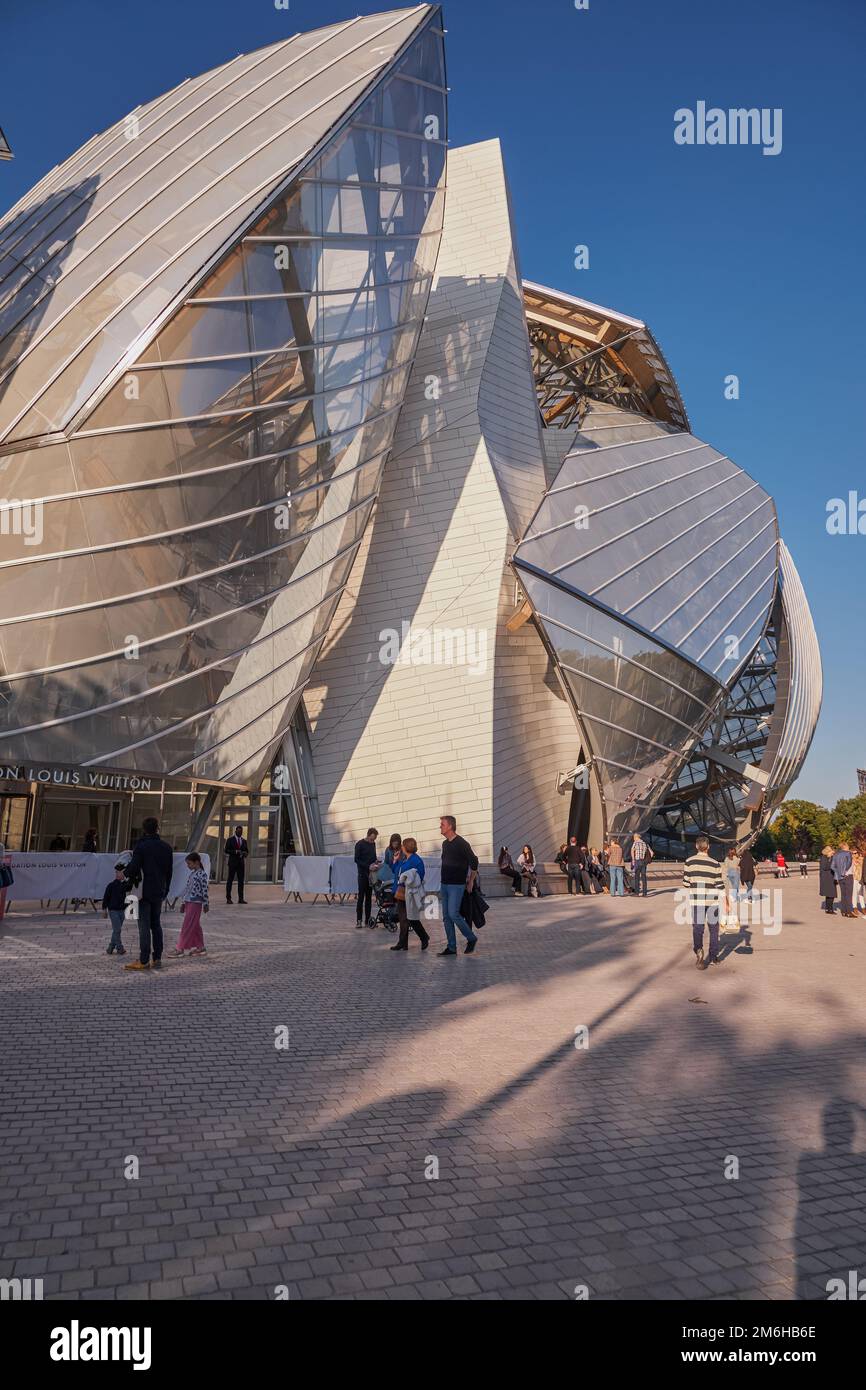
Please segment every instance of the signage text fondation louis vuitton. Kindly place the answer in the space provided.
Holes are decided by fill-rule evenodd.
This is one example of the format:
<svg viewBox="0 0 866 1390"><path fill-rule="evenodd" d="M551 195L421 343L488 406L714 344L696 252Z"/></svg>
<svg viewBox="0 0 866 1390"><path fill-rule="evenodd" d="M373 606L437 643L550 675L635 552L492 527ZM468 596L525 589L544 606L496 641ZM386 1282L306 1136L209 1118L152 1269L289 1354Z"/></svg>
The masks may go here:
<svg viewBox="0 0 866 1390"><path fill-rule="evenodd" d="M128 774L94 771L87 769L77 769L20 765L0 765L0 779L73 786L104 790L149 791L151 787L151 778Z"/></svg>

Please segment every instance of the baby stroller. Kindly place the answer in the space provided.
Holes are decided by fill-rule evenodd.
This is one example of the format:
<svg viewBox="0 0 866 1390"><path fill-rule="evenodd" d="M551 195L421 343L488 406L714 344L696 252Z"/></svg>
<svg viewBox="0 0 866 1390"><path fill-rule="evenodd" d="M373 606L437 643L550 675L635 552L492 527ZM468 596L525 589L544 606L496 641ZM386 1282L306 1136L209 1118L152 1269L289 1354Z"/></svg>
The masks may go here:
<svg viewBox="0 0 866 1390"><path fill-rule="evenodd" d="M398 909L391 884L375 878L372 884L372 888L376 906L375 912L369 925L372 929L381 926L392 932L397 931L399 926Z"/></svg>

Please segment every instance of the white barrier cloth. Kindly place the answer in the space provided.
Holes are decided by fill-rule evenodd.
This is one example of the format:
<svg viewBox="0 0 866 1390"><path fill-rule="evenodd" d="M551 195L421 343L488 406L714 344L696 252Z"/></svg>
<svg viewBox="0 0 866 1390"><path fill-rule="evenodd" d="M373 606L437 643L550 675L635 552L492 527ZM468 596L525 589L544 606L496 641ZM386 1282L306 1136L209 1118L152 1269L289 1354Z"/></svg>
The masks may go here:
<svg viewBox="0 0 866 1390"><path fill-rule="evenodd" d="M325 856L288 855L285 861L283 873L283 885L286 893L329 894L356 894L358 889L357 867L352 856L345 855ZM441 860L438 854L425 860L424 890L433 893L438 892L440 887Z"/></svg>
<svg viewBox="0 0 866 1390"><path fill-rule="evenodd" d="M332 858L331 881L331 892L335 894L356 894L358 889L358 871L353 856L343 855L336 855Z"/></svg>
<svg viewBox="0 0 866 1390"><path fill-rule="evenodd" d="M45 899L56 900L76 898L101 901L107 884L114 879L114 865L119 862L127 862L131 856L129 851L114 854L73 852L35 853L13 851L7 854L15 881L7 891L7 899L20 901ZM184 853L175 853L169 897L176 897L184 890L189 874ZM210 873L210 855L202 854L202 866Z"/></svg>
<svg viewBox="0 0 866 1390"><path fill-rule="evenodd" d="M286 892L325 894L330 893L331 856L308 856L288 855L285 861L283 873L283 885Z"/></svg>

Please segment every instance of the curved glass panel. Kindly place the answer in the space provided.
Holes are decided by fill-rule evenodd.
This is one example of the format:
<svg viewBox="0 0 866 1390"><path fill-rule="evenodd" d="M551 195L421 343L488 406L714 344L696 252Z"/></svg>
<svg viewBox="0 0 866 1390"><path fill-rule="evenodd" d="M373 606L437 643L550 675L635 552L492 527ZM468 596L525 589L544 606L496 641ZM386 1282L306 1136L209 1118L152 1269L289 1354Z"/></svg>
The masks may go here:
<svg viewBox="0 0 866 1390"><path fill-rule="evenodd" d="M767 620L775 593L777 529L773 500L748 475L708 445L686 433L671 433L653 428L652 435L620 443L582 429L516 552L517 558L540 568L674 647L716 677L723 679L732 643L745 653L754 646Z"/></svg>
<svg viewBox="0 0 866 1390"><path fill-rule="evenodd" d="M425 55L413 82L386 76L297 181L279 195L109 390L69 442L11 457L14 474L44 487L40 537L10 536L0 567L0 659L6 676L4 756L106 764L138 771L256 780L307 679L375 500L423 319L443 217L438 185L445 164L442 37L428 34L433 9L376 17L314 35L329 63L324 81L344 86L343 112L371 64L377 76L414 31ZM321 90L308 71L293 41L213 77L224 110L218 113L207 89L198 92L210 115L206 133L187 132L187 145L203 159L207 140L220 140L247 158L254 126L261 140L306 105L279 85L302 77L311 103ZM117 166L112 176L130 238L144 237L164 193L157 185L157 162L148 157L138 184ZM249 130L234 131L232 113L273 96L272 122L249 108ZM383 173L386 142L394 144L415 182ZM135 250L135 275L118 292L143 283L158 264ZM223 213L234 197L237 169L222 180ZM175 120L197 120L189 92L181 98ZM93 364L118 350L101 331ZM199 170L198 216L208 219L203 171ZM141 115L148 131L160 119L154 106ZM150 190L147 219L134 201ZM342 178L328 181L335 158L341 160ZM51 335L74 328L68 315ZM34 220L16 233L38 236ZM77 343L71 331L57 357Z"/></svg>
<svg viewBox="0 0 866 1390"><path fill-rule="evenodd" d="M147 330L202 268L236 238L268 196L344 118L346 111L386 74L404 46L428 28L432 9L419 8L353 19L240 57L133 112L53 171L0 224L0 266L27 265L28 277L18 276L14 293L0 308L0 438L24 439L63 428L88 401L140 332ZM387 104L398 120L396 141L409 142L425 104L438 116L443 97L411 83L399 83L406 90ZM445 146L426 145L427 173L413 181L429 190L439 180ZM437 58L428 66L437 87L443 71L440 39L425 40ZM385 103L379 82L372 111L381 116ZM378 182L380 133L375 133L376 161L372 182Z"/></svg>
<svg viewBox="0 0 866 1390"><path fill-rule="evenodd" d="M539 627L568 692L601 794L607 834L618 836L647 825L653 806L676 778L708 724L724 692L708 674L570 592L525 569L516 558L515 566Z"/></svg>

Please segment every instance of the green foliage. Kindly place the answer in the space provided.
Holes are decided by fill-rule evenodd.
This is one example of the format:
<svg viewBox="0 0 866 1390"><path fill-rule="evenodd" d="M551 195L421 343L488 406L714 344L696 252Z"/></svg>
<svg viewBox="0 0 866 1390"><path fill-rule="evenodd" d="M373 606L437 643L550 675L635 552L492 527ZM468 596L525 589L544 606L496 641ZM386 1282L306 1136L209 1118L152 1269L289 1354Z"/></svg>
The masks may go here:
<svg viewBox="0 0 866 1390"><path fill-rule="evenodd" d="M771 830L775 846L781 849L787 858L803 850L813 858L817 858L825 844L834 843L834 833L833 814L823 807L807 801L795 799L783 803L772 822Z"/></svg>
<svg viewBox="0 0 866 1390"><path fill-rule="evenodd" d="M788 857L794 856L803 848L812 858L817 858L826 843L836 848L843 839L853 849L866 853L866 795L839 800L831 811L812 802L796 799L784 802L773 819L771 825L761 832L752 849L757 858L774 854L778 848Z"/></svg>
<svg viewBox="0 0 866 1390"><path fill-rule="evenodd" d="M866 795L853 798L839 800L830 815L832 826L833 843L837 844L844 839L853 847L852 842L866 834Z"/></svg>

